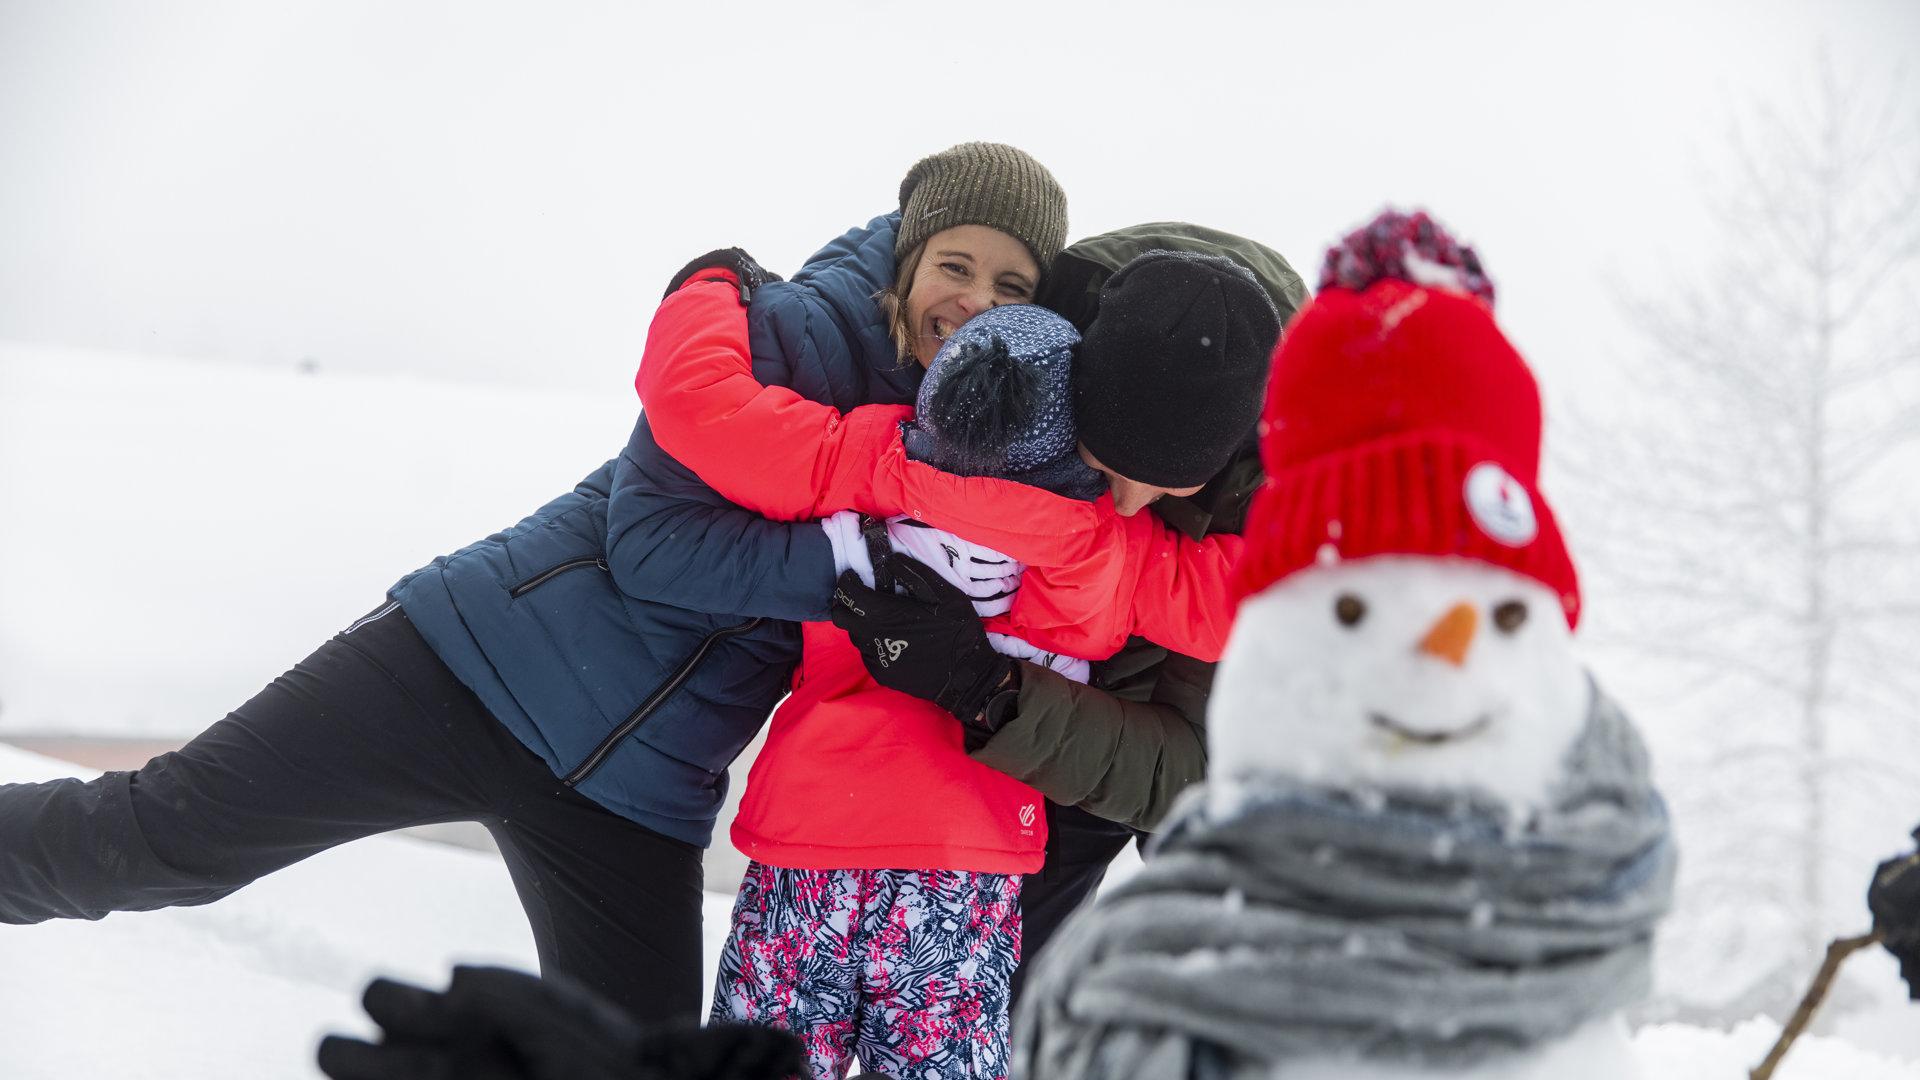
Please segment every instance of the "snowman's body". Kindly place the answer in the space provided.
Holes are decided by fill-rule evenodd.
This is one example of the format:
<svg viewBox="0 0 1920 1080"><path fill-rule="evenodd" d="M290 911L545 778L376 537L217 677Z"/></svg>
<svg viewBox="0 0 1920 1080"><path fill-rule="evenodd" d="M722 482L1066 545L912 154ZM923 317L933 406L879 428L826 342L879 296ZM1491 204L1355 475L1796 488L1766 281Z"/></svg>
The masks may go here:
<svg viewBox="0 0 1920 1080"><path fill-rule="evenodd" d="M1358 794L1395 789L1473 795L1505 804L1516 829L1548 799L1567 755L1586 722L1591 693L1555 595L1536 581L1488 564L1453 558L1402 555L1324 564L1288 576L1243 603L1215 685L1209 716L1210 766L1219 792L1275 774ZM1603 1015L1558 1038L1462 1069L1403 1060L1327 1057L1276 1063L1278 1080L1432 1080L1439 1075L1506 1080L1628 1080L1637 1075L1623 1022Z"/></svg>

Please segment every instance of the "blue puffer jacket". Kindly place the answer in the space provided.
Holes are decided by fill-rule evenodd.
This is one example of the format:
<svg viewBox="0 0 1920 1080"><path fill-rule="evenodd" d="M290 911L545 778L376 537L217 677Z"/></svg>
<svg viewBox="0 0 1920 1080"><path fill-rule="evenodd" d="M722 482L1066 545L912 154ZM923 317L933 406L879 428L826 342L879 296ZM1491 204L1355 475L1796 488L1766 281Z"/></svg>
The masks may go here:
<svg viewBox="0 0 1920 1080"><path fill-rule="evenodd" d="M643 415L624 453L518 524L413 572L390 590L430 645L491 712L570 786L609 809L663 834L705 846L726 792L726 769L786 691L799 649L798 620L824 618L833 579L831 549L818 525L772 523L721 498L657 446ZM900 364L873 296L893 279L896 214L850 231L814 255L791 281L766 285L753 295L748 321L756 376L845 411L863 403L911 403L921 374L919 364Z"/></svg>

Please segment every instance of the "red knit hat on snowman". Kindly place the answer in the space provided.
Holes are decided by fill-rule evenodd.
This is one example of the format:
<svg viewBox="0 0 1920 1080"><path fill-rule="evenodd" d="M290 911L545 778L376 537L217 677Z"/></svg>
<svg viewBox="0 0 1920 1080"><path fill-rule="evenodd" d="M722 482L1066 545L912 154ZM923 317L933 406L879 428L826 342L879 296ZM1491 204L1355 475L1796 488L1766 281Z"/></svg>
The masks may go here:
<svg viewBox="0 0 1920 1080"><path fill-rule="evenodd" d="M1558 596L1570 627L1579 622L1580 594L1577 575L1552 513L1537 486L1542 417L1539 389L1526 363L1497 327L1492 314L1494 291L1473 250L1459 244L1425 214L1387 211L1328 251L1317 294L1296 316L1275 350L1260 431L1267 480L1254 499L1245 532L1247 547L1236 573L1236 595L1242 599L1291 574L1321 562L1393 554L1454 556L1488 562L1537 580Z"/></svg>

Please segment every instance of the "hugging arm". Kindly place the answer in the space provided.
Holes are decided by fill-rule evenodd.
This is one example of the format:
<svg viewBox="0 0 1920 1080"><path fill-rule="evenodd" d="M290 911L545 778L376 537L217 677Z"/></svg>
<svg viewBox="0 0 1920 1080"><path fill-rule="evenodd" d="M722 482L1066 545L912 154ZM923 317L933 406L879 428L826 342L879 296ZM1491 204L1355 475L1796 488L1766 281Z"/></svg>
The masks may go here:
<svg viewBox="0 0 1920 1080"><path fill-rule="evenodd" d="M651 327L636 385L658 446L733 503L782 520L817 518L846 509L883 517L905 513L1031 564L1058 565L1099 547L1102 518L1089 504L1006 480L956 476L906 459L897 426L913 414L907 405L861 405L843 414L831 405L807 399L787 386L792 368L768 363L776 352L787 351L803 367L820 321L833 317L793 291L775 296L757 352L745 310L738 302L737 278L730 270L714 269L696 275L663 303Z"/></svg>
<svg viewBox="0 0 1920 1080"><path fill-rule="evenodd" d="M996 655L964 595L909 558L895 557L895 574L909 585L909 595L882 594L843 574L834 598L833 619L856 642L869 673L881 685L931 700L955 715L966 731L966 745L976 759L1040 790L1053 801L1140 829L1157 824L1180 792L1203 777L1206 757L1203 721L1214 666L1136 639L1095 669L1093 686L1075 682L1045 667ZM943 667L886 662L867 643L882 639L908 642L904 655L945 657Z"/></svg>
<svg viewBox="0 0 1920 1080"><path fill-rule="evenodd" d="M1213 662L1223 654L1234 614L1229 587L1232 569L1246 545L1242 537L1217 533L1196 541L1169 529L1154 519L1150 551L1138 561L1141 571L1130 594L1133 600L1130 632L1177 652Z"/></svg>
<svg viewBox="0 0 1920 1080"><path fill-rule="evenodd" d="M652 323L635 384L659 447L733 502L778 520L805 520L848 509L885 516L900 512L896 505L876 503L872 485L876 462L900 422L913 414L908 406L864 405L843 414L831 405L809 400L787 386L794 365L781 364L775 354L790 349L804 366L819 328L813 322L832 318L803 297L791 294L775 298L768 331L782 349L763 349L759 358L751 353L747 309L739 303L738 276L729 269L714 269L695 275L663 302Z"/></svg>
<svg viewBox="0 0 1920 1080"><path fill-rule="evenodd" d="M1224 650L1234 614L1228 591L1232 565L1245 546L1241 537L1219 534L1196 541L1171 529L1152 514L1143 513L1131 518L1112 517L1109 547L1086 552L1079 561L1062 565L1030 567L1017 600L1005 620L1011 632L1043 647L1076 656L1107 657L1119 650L1130 636L1143 637L1170 650L1216 662Z"/></svg>
<svg viewBox="0 0 1920 1080"><path fill-rule="evenodd" d="M663 303L649 332L648 357L666 345L687 373L678 381L648 382L653 360L643 363L641 385L650 389L650 400L616 466L608 510L606 560L618 586L630 596L714 614L807 621L825 618L835 570L831 545L814 517L820 469L831 472L851 428L831 406L806 400L783 385L816 359L811 318L822 317L796 289L772 296L766 320L777 346L749 355L747 319L732 272L711 270L693 275ZM684 460L656 436L663 428L718 437L696 460ZM870 430L889 429L910 411L898 406L869 406ZM748 438L734 430L743 425L757 432ZM705 376L722 368L728 373L712 380ZM716 491L715 476L727 485Z"/></svg>
<svg viewBox="0 0 1920 1080"><path fill-rule="evenodd" d="M814 522L775 522L725 500L657 446L643 414L615 467L613 488L608 505L607 563L618 587L629 596L712 614L803 621L824 618L834 579L834 558L826 533Z"/></svg>

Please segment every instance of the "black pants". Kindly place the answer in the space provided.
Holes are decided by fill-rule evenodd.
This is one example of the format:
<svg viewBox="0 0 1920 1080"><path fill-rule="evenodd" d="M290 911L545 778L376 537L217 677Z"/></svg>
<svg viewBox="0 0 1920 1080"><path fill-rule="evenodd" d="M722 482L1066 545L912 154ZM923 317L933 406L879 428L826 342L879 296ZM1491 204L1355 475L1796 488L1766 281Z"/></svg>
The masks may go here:
<svg viewBox="0 0 1920 1080"><path fill-rule="evenodd" d="M701 991L701 850L620 817L563 786L543 761L522 746L451 673L396 606L343 632L177 752L160 755L138 770L79 780L0 786L0 923L25 923L212 902L273 871L348 840L423 823L473 819L486 825L499 845L532 929L543 971L566 973L650 1022L697 1020Z"/></svg>
<svg viewBox="0 0 1920 1080"><path fill-rule="evenodd" d="M1095 893L1112 861L1130 840L1146 835L1127 826L1098 817L1076 807L1062 806L1049 801L1046 805L1049 830L1044 865L1039 872L1025 876L1022 886L1022 956L1012 980L1012 998L1016 1004L1024 989L1026 976L1060 925Z"/></svg>

